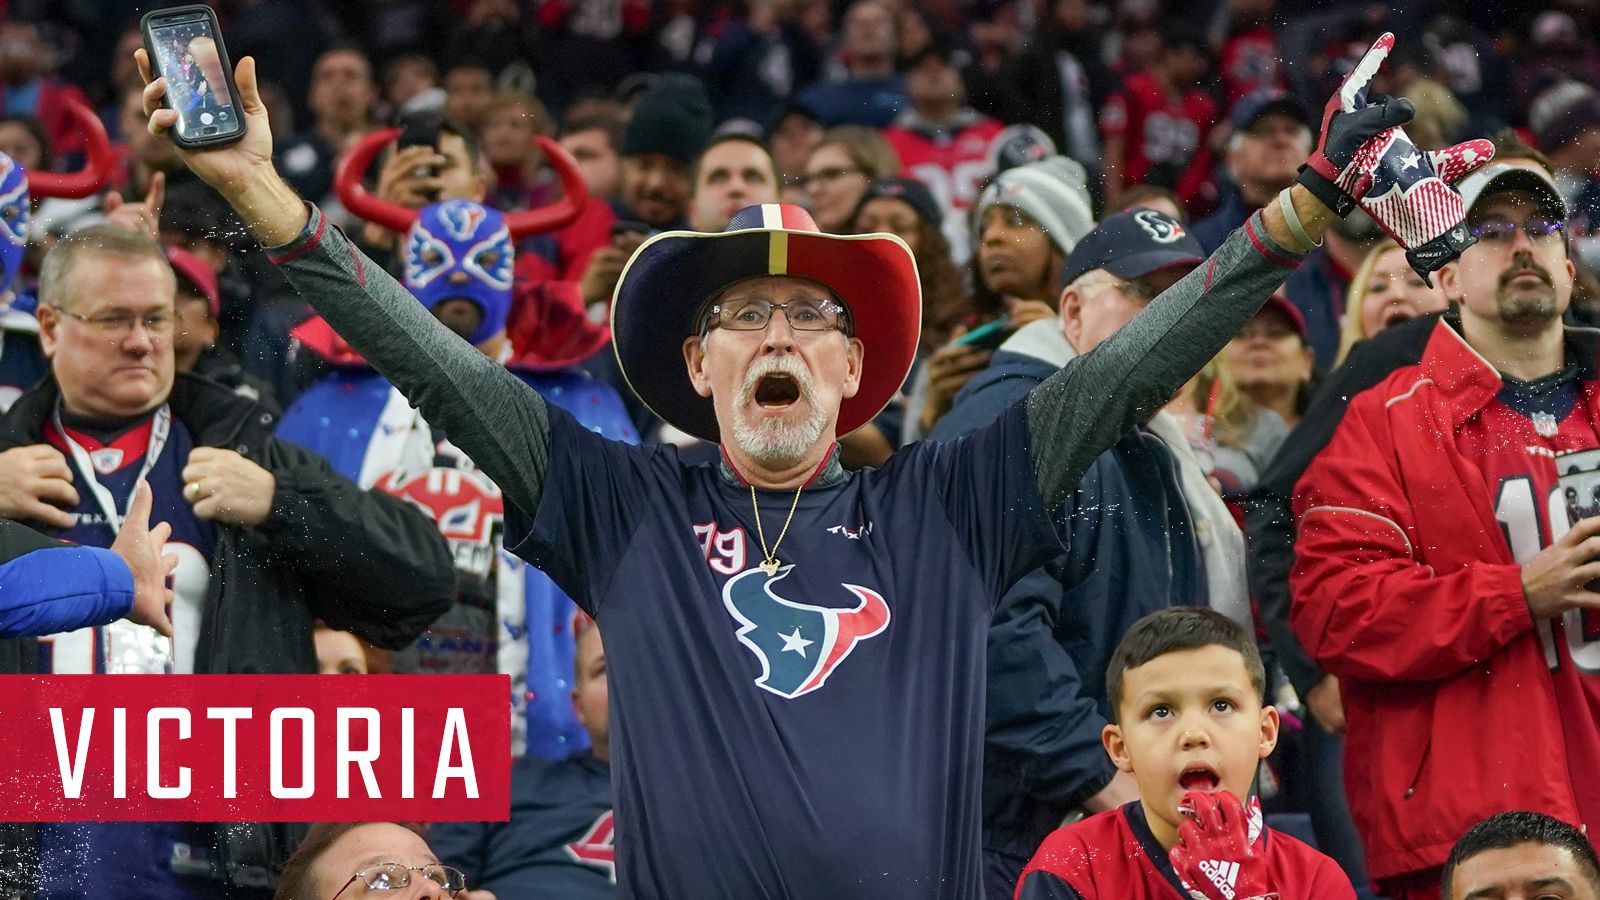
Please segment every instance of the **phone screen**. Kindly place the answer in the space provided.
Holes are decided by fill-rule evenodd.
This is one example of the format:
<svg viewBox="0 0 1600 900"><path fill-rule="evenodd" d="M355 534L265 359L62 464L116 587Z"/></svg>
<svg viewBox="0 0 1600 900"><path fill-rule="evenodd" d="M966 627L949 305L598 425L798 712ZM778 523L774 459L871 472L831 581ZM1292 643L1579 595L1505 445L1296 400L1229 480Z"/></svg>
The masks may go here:
<svg viewBox="0 0 1600 900"><path fill-rule="evenodd" d="M180 114L176 132L184 140L201 141L236 133L243 127L234 101L230 93L222 59L209 19L153 26L151 32L160 73L166 78L168 103Z"/></svg>

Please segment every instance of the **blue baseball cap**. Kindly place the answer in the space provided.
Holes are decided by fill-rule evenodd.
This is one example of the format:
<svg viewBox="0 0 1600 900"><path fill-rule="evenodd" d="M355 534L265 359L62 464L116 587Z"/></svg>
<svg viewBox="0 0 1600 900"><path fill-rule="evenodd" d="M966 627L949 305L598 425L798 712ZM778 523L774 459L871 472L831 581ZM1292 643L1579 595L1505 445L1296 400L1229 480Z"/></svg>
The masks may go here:
<svg viewBox="0 0 1600 900"><path fill-rule="evenodd" d="M1230 116L1231 123L1235 132L1247 131L1266 115L1276 113L1286 115L1302 124L1308 124L1305 108L1294 95L1279 89L1263 88L1242 97L1233 106Z"/></svg>
<svg viewBox="0 0 1600 900"><path fill-rule="evenodd" d="M1206 256L1200 244L1181 223L1156 210L1135 207L1107 217L1077 243L1066 263L1064 281L1071 283L1090 271L1104 269L1116 277L1126 279L1138 278L1169 267L1198 265Z"/></svg>

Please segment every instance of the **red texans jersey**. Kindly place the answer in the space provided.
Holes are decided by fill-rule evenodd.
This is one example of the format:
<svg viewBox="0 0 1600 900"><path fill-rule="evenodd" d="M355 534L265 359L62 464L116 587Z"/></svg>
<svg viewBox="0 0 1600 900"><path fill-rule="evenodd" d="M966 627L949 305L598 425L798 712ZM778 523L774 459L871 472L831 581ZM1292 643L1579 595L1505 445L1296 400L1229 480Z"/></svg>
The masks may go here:
<svg viewBox="0 0 1600 900"><path fill-rule="evenodd" d="M1122 168L1123 184L1130 186L1143 183L1175 187L1201 145L1204 137L1217 120L1217 109L1214 101L1202 91L1192 88L1180 96L1169 96L1146 71L1127 76L1122 89L1111 96L1101 112L1100 128L1108 138L1122 138L1125 151Z"/></svg>
<svg viewBox="0 0 1600 900"><path fill-rule="evenodd" d="M959 261L970 246L966 216L990 171L988 153L991 142L1005 126L997 120L973 115L971 123L952 129L926 129L897 124L884 130L884 136L897 153L902 165L901 176L914 179L925 185L938 201L945 215L944 230Z"/></svg>
<svg viewBox="0 0 1600 900"><path fill-rule="evenodd" d="M1246 96L1258 91L1283 87L1282 69L1272 29L1266 26L1245 30L1230 36L1221 48L1219 69L1229 108Z"/></svg>
<svg viewBox="0 0 1600 900"><path fill-rule="evenodd" d="M1205 896L1186 889L1148 825L1141 802L1136 801L1056 830L1044 841L1024 871L1015 894L1016 900L1202 900ZM1272 888L1282 897L1324 900L1355 900L1351 882L1331 859L1291 837L1263 827L1255 847L1267 860Z"/></svg>
<svg viewBox="0 0 1600 900"><path fill-rule="evenodd" d="M1591 400L1584 393L1595 390L1596 381L1573 368L1526 385L1509 381L1491 404L1459 429L1456 442L1463 454L1478 464L1494 503L1495 514L1516 563L1524 563L1567 532L1573 522L1600 514L1600 437L1588 411ZM1584 822L1600 822L1600 617L1594 610L1572 610L1557 619L1538 622L1538 632L1552 673L1574 792Z"/></svg>

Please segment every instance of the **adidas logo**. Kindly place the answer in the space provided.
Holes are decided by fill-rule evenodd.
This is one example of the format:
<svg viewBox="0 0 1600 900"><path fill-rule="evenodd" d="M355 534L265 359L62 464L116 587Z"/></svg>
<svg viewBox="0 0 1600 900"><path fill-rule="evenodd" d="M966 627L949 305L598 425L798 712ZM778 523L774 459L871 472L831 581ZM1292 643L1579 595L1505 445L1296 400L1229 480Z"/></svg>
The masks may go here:
<svg viewBox="0 0 1600 900"><path fill-rule="evenodd" d="M1235 887L1240 867L1239 863L1233 861L1217 860L1200 860L1199 869L1221 892L1226 899L1231 900L1236 896Z"/></svg>

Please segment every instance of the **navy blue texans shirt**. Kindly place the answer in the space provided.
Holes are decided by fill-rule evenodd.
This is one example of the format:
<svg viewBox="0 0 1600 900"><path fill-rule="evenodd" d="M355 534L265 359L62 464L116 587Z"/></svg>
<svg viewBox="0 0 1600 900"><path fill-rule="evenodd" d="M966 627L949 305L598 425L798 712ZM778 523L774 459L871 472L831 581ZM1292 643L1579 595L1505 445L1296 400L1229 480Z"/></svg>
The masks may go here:
<svg viewBox="0 0 1600 900"><path fill-rule="evenodd" d="M1038 491L1027 448L1025 409L1019 403L991 425L952 443L920 443L899 452L883 469L854 473L834 470L802 491L792 522L776 553L784 567L765 574L749 487L715 466L685 467L671 448L629 446L600 439L551 406L551 459L537 514L509 507L507 545L544 570L602 625L607 649L619 896L630 897L969 898L981 895L979 834L986 634L994 605L1008 585L1061 550ZM757 490L767 541L777 540L795 492ZM686 780L686 773L716 773L715 777Z"/></svg>
<svg viewBox="0 0 1600 900"><path fill-rule="evenodd" d="M40 674L191 673L201 611L208 583L208 560L216 537L213 526L194 517L192 506L182 497L182 471L195 444L186 427L175 416L146 479L152 488L151 524L169 522L173 531L165 550L180 557L173 579L175 601L169 610L176 638L170 644L147 627L121 622L40 638L39 647ZM210 845L209 827L196 823L59 823L38 825L42 900L75 900L106 896L130 900L196 900L216 896L217 883L207 876L206 847ZM44 439L67 458L79 498L75 527L54 532L54 536L89 546L110 547L116 536L89 485L92 478L107 490L118 515L123 515L145 464L158 411L106 442L64 423L65 434L47 422ZM92 472L77 464L68 439L86 452Z"/></svg>
<svg viewBox="0 0 1600 900"><path fill-rule="evenodd" d="M509 822L439 823L429 826L428 843L442 862L465 871L471 889L485 888L502 898L548 898L552 900L607 900L616 896L616 871L610 766L586 750L558 762L525 757L512 761L510 815Z"/></svg>

